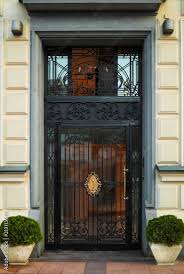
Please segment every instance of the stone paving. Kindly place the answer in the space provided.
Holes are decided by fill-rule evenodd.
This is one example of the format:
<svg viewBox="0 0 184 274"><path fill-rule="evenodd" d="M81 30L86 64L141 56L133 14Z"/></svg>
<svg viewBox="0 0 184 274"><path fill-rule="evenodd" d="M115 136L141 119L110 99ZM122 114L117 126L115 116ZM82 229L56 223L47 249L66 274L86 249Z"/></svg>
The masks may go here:
<svg viewBox="0 0 184 274"><path fill-rule="evenodd" d="M75 252L69 253L63 252L63 254L55 252L51 253L47 253L39 259L31 259L29 264L26 266L10 266L8 271L4 270L2 264L0 267L0 274L3 273L36 274L184 274L184 259L180 258L174 266L157 266L155 262L152 258L146 258L139 254L134 258L134 254L106 252L87 252L81 253Z"/></svg>

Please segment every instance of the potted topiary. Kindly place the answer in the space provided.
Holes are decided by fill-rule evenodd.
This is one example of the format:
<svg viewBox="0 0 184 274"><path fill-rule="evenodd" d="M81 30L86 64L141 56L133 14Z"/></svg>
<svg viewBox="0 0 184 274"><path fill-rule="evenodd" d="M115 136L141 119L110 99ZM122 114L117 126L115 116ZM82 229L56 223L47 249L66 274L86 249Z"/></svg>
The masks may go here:
<svg viewBox="0 0 184 274"><path fill-rule="evenodd" d="M172 215L166 215L156 218L155 218L149 221L146 230L146 236L153 254L157 262L157 264L162 265L173 265L175 262L182 248L181 244L184 239L184 224L182 220Z"/></svg>
<svg viewBox="0 0 184 274"><path fill-rule="evenodd" d="M7 218L5 221L4 220L0 226L0 239L1 249L5 256L8 257L8 264L24 265L28 263L28 260L36 243L37 243L42 240L42 236L39 225L36 221L30 218L22 216L14 216Z"/></svg>

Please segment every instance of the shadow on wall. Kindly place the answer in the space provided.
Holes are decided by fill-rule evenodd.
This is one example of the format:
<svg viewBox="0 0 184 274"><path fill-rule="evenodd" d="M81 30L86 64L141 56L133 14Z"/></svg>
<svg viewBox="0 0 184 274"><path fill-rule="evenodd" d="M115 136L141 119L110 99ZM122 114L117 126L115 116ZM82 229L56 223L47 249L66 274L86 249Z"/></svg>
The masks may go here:
<svg viewBox="0 0 184 274"><path fill-rule="evenodd" d="M183 246L183 247L181 252L179 256L180 257L178 258L183 260L184 256L184 242L182 246Z"/></svg>
<svg viewBox="0 0 184 274"><path fill-rule="evenodd" d="M4 256L0 248L0 264L3 264L4 260Z"/></svg>

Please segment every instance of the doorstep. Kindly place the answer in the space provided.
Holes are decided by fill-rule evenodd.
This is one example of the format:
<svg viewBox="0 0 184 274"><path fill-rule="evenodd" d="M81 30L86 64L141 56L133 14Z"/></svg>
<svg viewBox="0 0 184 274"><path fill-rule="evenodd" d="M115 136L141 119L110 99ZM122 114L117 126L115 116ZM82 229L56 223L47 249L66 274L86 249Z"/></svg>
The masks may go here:
<svg viewBox="0 0 184 274"><path fill-rule="evenodd" d="M136 262L153 261L153 257L145 257L141 251L142 250L128 250L108 251L104 251L94 250L86 251L66 250L61 250L57 250L49 251L45 251L41 257L35 260L50 261L67 261L71 262L76 261L87 261L106 262L110 261L114 262L118 261L119 262Z"/></svg>

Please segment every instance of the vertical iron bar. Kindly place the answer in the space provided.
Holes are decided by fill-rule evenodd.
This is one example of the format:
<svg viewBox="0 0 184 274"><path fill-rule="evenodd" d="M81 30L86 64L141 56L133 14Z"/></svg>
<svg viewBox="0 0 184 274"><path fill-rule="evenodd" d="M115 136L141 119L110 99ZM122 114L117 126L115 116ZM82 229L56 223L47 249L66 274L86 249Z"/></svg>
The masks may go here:
<svg viewBox="0 0 184 274"><path fill-rule="evenodd" d="M80 169L81 171L80 166L80 144L82 136L80 132L78 133L80 134L79 141L79 154L78 158L79 156L79 161L78 165L79 169L79 180L78 184L79 198L79 220L77 220L81 223L78 225L82 224L82 220L83 221L80 215L80 207L81 209L80 204L81 204L80 195L81 188L80 179Z"/></svg>
<svg viewBox="0 0 184 274"><path fill-rule="evenodd" d="M47 105L45 101L44 104L44 183L45 181L44 188L44 199L45 205L44 203L45 209L44 215L45 219L45 229L44 227L45 235L45 242L46 248L48 245L48 232L49 226L48 217L48 213L50 209L48 202L48 185L49 181L48 172L48 132L47 113ZM47 82L48 76L48 54L47 50L45 51L44 60L45 64L47 64L44 68L45 81L44 82L44 97L46 97L48 93L48 80ZM50 171L50 166L49 169ZM52 229L53 231L53 226Z"/></svg>
<svg viewBox="0 0 184 274"><path fill-rule="evenodd" d="M109 208L108 204L109 200L108 202L109 196L108 198L109 194L109 178L108 174L109 176L108 167L109 162L108 155L108 132L107 130L106 149L106 162L105 164L106 170L105 174L106 172L106 183L107 191L105 199L105 209L106 223L107 225L109 220L108 213L108 206ZM107 229L106 234L108 230L109 229Z"/></svg>
<svg viewBox="0 0 184 274"><path fill-rule="evenodd" d="M85 139L84 139L82 144L83 146L83 175L82 180L84 183L85 179L85 172L84 174L85 170L84 168L85 166ZM86 225L86 222L85 217L86 219L85 214L86 214L85 209L85 197L84 188L82 184L82 190L83 204L83 214L85 223ZM85 134L84 132L84 137L82 138L85 138Z"/></svg>
<svg viewBox="0 0 184 274"><path fill-rule="evenodd" d="M131 174L132 174L131 157L132 149L131 151L132 143L131 126L130 124L127 129L127 158L126 163L127 163L126 167L128 170L128 172L126 178L126 186L127 184L126 193L126 198L128 195L128 199L126 201L127 222L127 236L126 234L127 244L130 245L131 245L132 235L132 209L131 205L132 201L131 189Z"/></svg>
<svg viewBox="0 0 184 274"><path fill-rule="evenodd" d="M55 201L54 199L55 205L55 214L54 224L55 238L55 242L56 246L58 246L60 245L61 237L61 202L60 204L61 198L61 172L60 168L61 162L61 152L60 133L60 128L57 126L55 130L55 145L56 143L55 150L55 192Z"/></svg>
<svg viewBox="0 0 184 274"><path fill-rule="evenodd" d="M103 188L103 192L101 205L102 209L101 207L102 212L101 215L101 225L103 225L104 220L105 222L104 213L104 207L105 191L105 186L106 188L105 184L104 169L104 162L103 164L104 156L104 136L102 133L102 174Z"/></svg>
<svg viewBox="0 0 184 274"><path fill-rule="evenodd" d="M94 245L95 233L95 210L94 197L92 200L92 233L93 243ZM93 130L91 135L92 137L92 154L91 152L92 156L92 162L93 172L94 170L94 148L95 150L94 141L94 132Z"/></svg>
<svg viewBox="0 0 184 274"><path fill-rule="evenodd" d="M91 219L89 207L89 195L87 195L88 199L88 244L90 244L90 238L91 234L90 236L91 230L91 226L90 228L91 224L90 226L91 220ZM89 148L90 134L89 129L88 131L88 175L89 173Z"/></svg>
<svg viewBox="0 0 184 274"><path fill-rule="evenodd" d="M110 153L111 157L110 155L111 161L110 159L111 165L110 177L111 183L111 209L110 207L111 211L110 209L111 223L111 232L113 227L112 222L112 216L113 212L112 210L113 196L114 185L115 181L113 177L112 167L113 169L112 162L112 142L110 145L110 149L111 149Z"/></svg>
<svg viewBox="0 0 184 274"><path fill-rule="evenodd" d="M117 167L117 142L114 144L115 148L115 166ZM116 190L117 192L117 186L118 188L117 181L117 168L115 170L115 178L116 186L115 184ZM116 196L116 208L117 206L118 200L118 196ZM118 234L117 228L118 230L117 226L116 229L115 233ZM116 217L116 223L117 221L117 215Z"/></svg>
<svg viewBox="0 0 184 274"><path fill-rule="evenodd" d="M63 227L66 223L67 225L68 227L68 209L69 211L68 206L69 204L68 197L69 199L68 194L68 190L69 186L67 180L67 155L66 151L67 147L67 142L66 144L67 133L65 133L65 155L64 164L65 174L64 178L65 178L63 182L62 181L63 196L62 207L64 208L63 212L63 216L62 225ZM63 234L62 236L64 236Z"/></svg>
<svg viewBox="0 0 184 274"><path fill-rule="evenodd" d="M69 138L68 145L69 146L68 153L69 154L68 157L69 159L68 160L69 164L68 162L69 175L68 173L69 180L68 184L69 184L68 190L68 194L70 198L68 205L69 203L69 214L68 218L69 218L68 222L70 222L70 223L69 227L71 228L72 211L72 200L73 182L71 180L71 172L70 174L71 166L71 159L70 155L71 151L70 134L70 132L68 132L68 140Z"/></svg>
<svg viewBox="0 0 184 274"><path fill-rule="evenodd" d="M97 199L97 209L96 213L97 211L96 224L96 241L97 245L99 243L98 234L98 230L99 214L100 214L99 209L99 202L100 196L98 196ZM100 148L99 139L99 131L98 129L98 134L96 134L96 139L97 153L98 153ZM97 166L97 173L99 176L99 158L97 154L97 164L96 162Z"/></svg>
<svg viewBox="0 0 184 274"><path fill-rule="evenodd" d="M139 185L138 189L139 193L138 192L139 202L138 221L138 242L139 246L141 242L142 228L142 223L143 222L139 221L140 218L142 220L142 189L142 158L142 149L141 151L142 145L142 135L141 126L136 128L138 129L137 130L139 138L137 139L138 143L138 151L140 154L140 163L138 165L138 175L140 179L139 181Z"/></svg>
<svg viewBox="0 0 184 274"><path fill-rule="evenodd" d="M74 140L74 150L73 154L74 158L73 163L74 161L74 183L73 181L74 187L74 206L73 210L74 214L74 221L73 219L74 223L74 227L73 225L74 229L73 231L74 233L73 237L75 235L75 231L76 221L76 212L75 208L76 204L75 206L76 202L76 198L75 200L76 196L75 198L76 192L75 193L76 190L75 188L76 186L75 170L75 164L76 166L75 155L76 151L75 146L75 137Z"/></svg>

